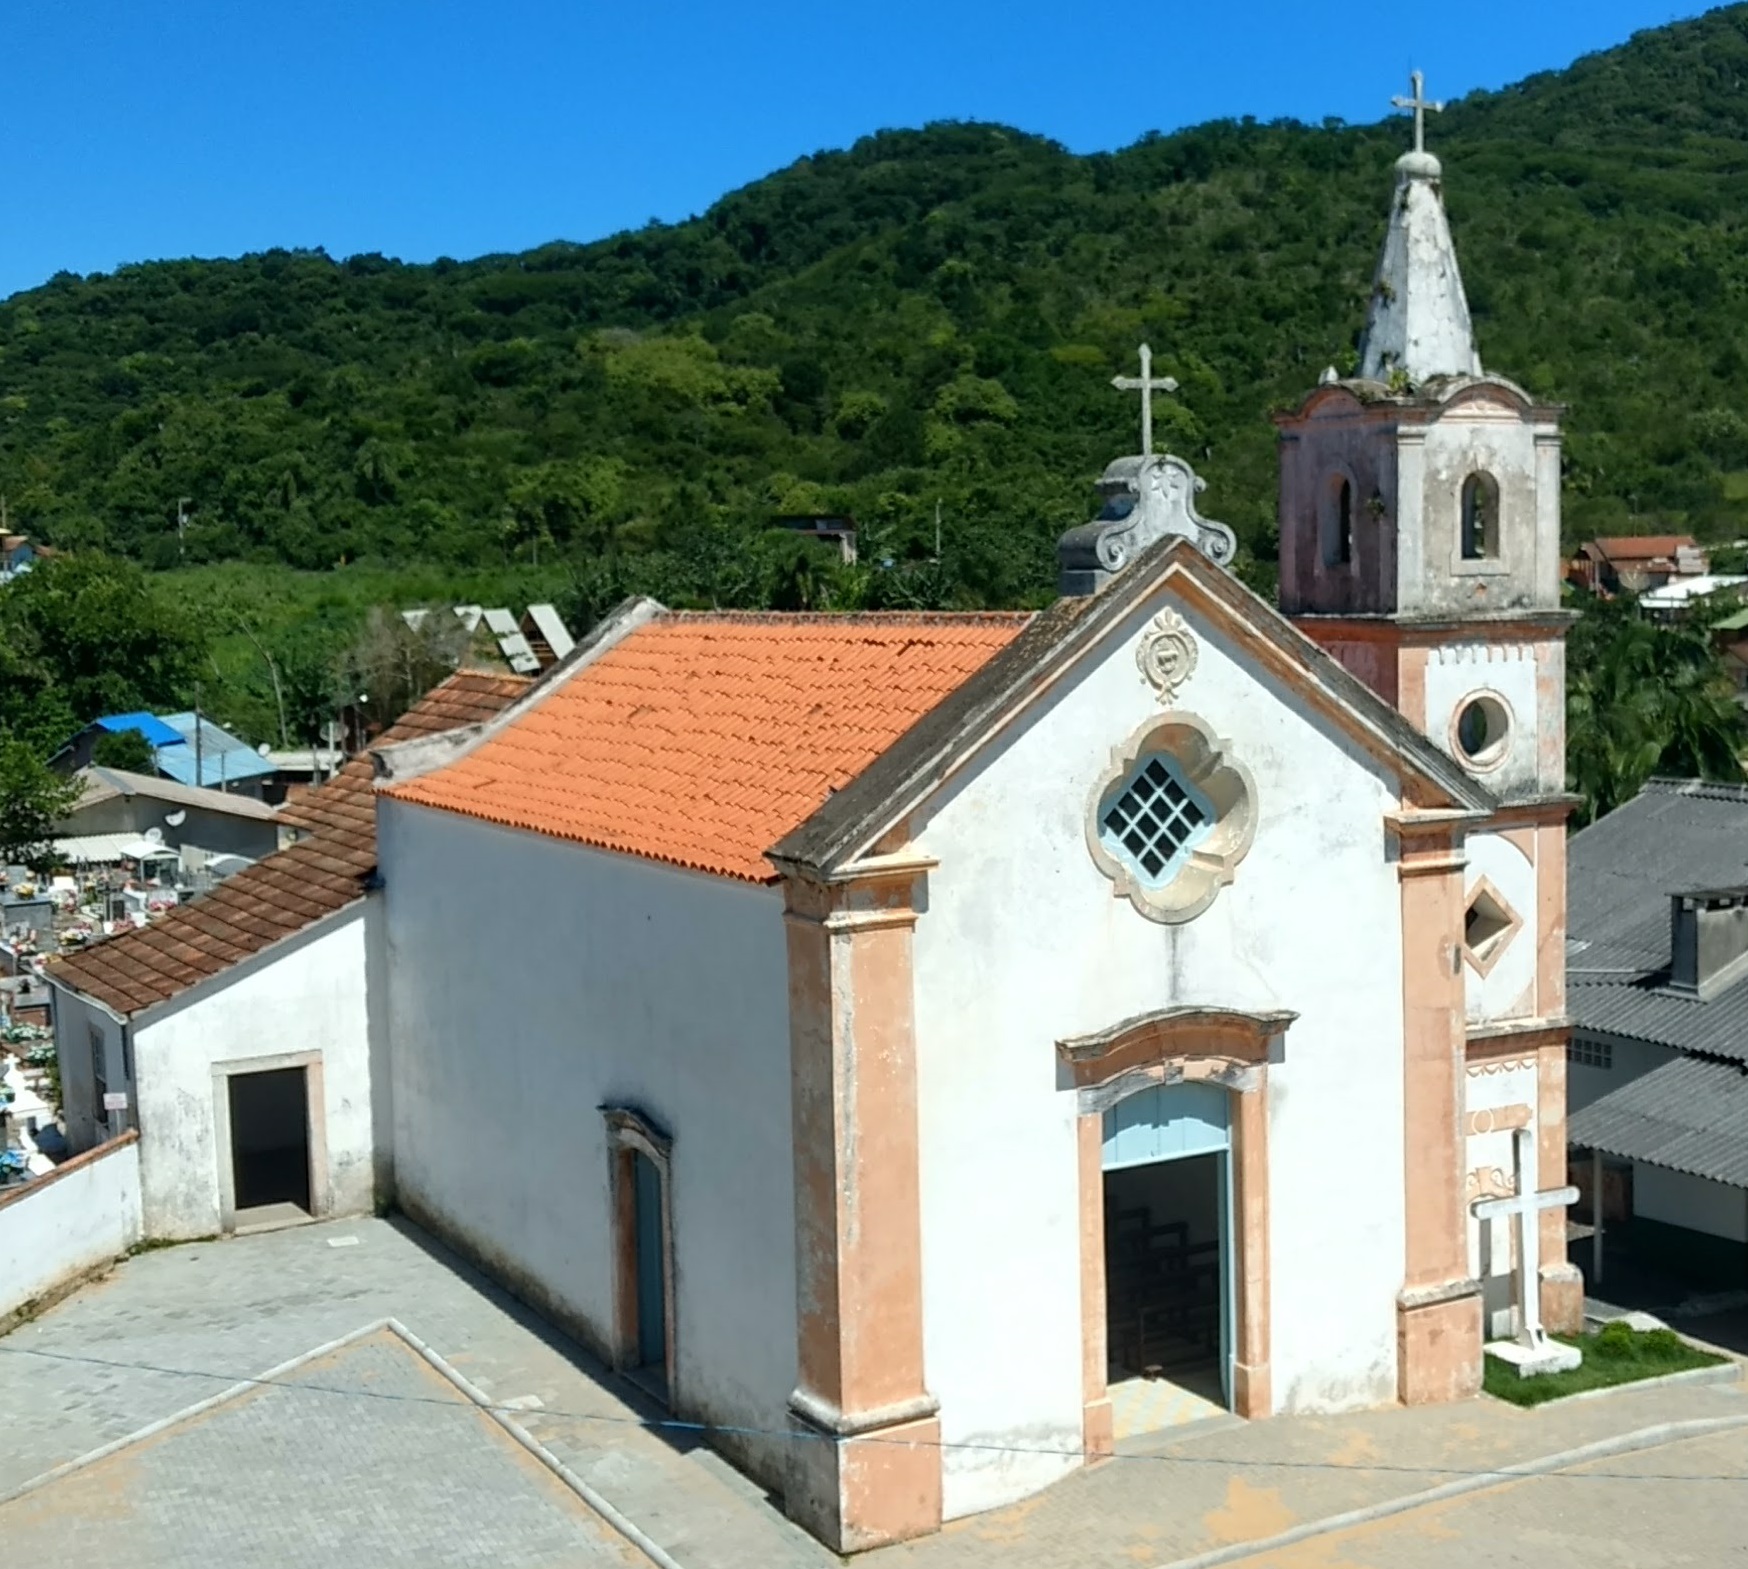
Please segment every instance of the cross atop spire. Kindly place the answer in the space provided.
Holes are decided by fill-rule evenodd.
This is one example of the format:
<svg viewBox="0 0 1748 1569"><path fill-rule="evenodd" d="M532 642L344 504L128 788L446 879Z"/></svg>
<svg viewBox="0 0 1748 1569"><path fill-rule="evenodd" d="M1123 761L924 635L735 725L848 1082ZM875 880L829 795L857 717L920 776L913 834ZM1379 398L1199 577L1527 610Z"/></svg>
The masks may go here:
<svg viewBox="0 0 1748 1569"><path fill-rule="evenodd" d="M1411 95L1406 98L1397 95L1391 101L1395 108L1413 113L1415 137L1414 153L1425 154L1425 117L1427 112L1439 113L1444 111L1444 102L1427 100L1424 93L1424 75L1420 70L1411 71Z"/></svg>
<svg viewBox="0 0 1748 1569"><path fill-rule="evenodd" d="M1143 343L1139 349L1141 372L1139 377L1116 376L1112 381L1112 386L1121 391L1140 391L1142 398L1142 456L1152 455L1152 415L1151 398L1154 391L1175 392L1179 385L1170 375L1154 378L1152 374L1152 352L1149 345Z"/></svg>

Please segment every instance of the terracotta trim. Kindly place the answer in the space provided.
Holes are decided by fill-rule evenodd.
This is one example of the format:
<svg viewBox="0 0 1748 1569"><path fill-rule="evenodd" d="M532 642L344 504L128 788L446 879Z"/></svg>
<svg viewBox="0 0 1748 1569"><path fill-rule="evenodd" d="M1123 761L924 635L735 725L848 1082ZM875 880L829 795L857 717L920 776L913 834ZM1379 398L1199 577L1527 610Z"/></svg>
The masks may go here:
<svg viewBox="0 0 1748 1569"><path fill-rule="evenodd" d="M1582 797L1563 793L1509 803L1502 804L1489 816L1490 829L1503 833L1512 828L1533 828L1545 826L1563 826L1582 802Z"/></svg>
<svg viewBox="0 0 1748 1569"><path fill-rule="evenodd" d="M1465 1116L1464 1131L1467 1136L1476 1136L1499 1131L1509 1131L1529 1127L1535 1119L1534 1109L1526 1104L1515 1104L1510 1106L1472 1111Z"/></svg>
<svg viewBox="0 0 1748 1569"><path fill-rule="evenodd" d="M791 1415L810 1437L793 1445L786 1506L793 1517L838 1552L862 1550L939 1530L942 1516L938 1409L924 1378L921 1228L912 948L917 911L924 901L925 868L914 859L897 855L826 881L794 875L785 878L795 1173L798 1383L790 1402Z"/></svg>
<svg viewBox="0 0 1748 1569"><path fill-rule="evenodd" d="M1397 704L1406 719L1424 734L1427 724L1426 676L1430 658L1430 649L1423 647L1397 646L1396 654Z"/></svg>
<svg viewBox="0 0 1748 1569"><path fill-rule="evenodd" d="M0 1196L0 1211L5 1209L73 1174L105 1157L139 1141L139 1130L130 1128L122 1133L62 1162L51 1171L22 1184Z"/></svg>
<svg viewBox="0 0 1748 1569"><path fill-rule="evenodd" d="M1541 1044L1537 1051L1537 1100L1536 1115L1537 1161L1539 1180L1543 1188L1564 1185L1568 1176L1566 1039ZM1582 1327L1582 1282L1577 1270L1567 1263L1567 1211L1562 1208L1540 1211L1540 1271L1542 1279L1542 1317L1546 1327L1565 1333Z"/></svg>
<svg viewBox="0 0 1748 1569"><path fill-rule="evenodd" d="M1492 1023L1477 1025L1468 1031L1464 1058L1471 1064L1534 1053L1545 1046L1557 1045L1563 1053L1572 1031L1572 1023L1563 1019L1533 1019L1502 1024Z"/></svg>
<svg viewBox="0 0 1748 1569"><path fill-rule="evenodd" d="M1537 954L1535 992L1537 1012L1544 1017L1557 1017L1565 1014L1566 999L1567 877L1567 845L1564 824L1546 824L1536 827L1537 852L1534 858L1537 893Z"/></svg>
<svg viewBox="0 0 1748 1569"><path fill-rule="evenodd" d="M1268 1061L1280 1059L1283 1034L1296 1015L1288 1013L1250 1015L1226 1010L1179 1008L1146 1015L1097 1034L1057 1043L1082 1093L1077 1127L1080 1207L1083 1380L1083 1447L1090 1460L1111 1453L1107 1368L1102 1110L1087 1110L1088 1092L1115 1086L1130 1078L1223 1082L1229 1093L1234 1211L1230 1272L1236 1297L1232 1388L1233 1410L1248 1419L1272 1413L1270 1246L1268 1158ZM1237 1078L1229 1074L1234 1063L1244 1070Z"/></svg>
<svg viewBox="0 0 1748 1569"><path fill-rule="evenodd" d="M1406 814L1392 820L1398 836L1402 945L1405 1227L1403 1289L1398 1300L1398 1395L1408 1405L1456 1399L1479 1390L1481 1371L1480 1304L1477 1287L1468 1275L1468 1212L1464 1203L1464 1113L1465 1011L1462 933L1467 905L1461 835L1466 825L1452 820L1457 814Z"/></svg>
<svg viewBox="0 0 1748 1569"><path fill-rule="evenodd" d="M1226 1063L1255 1064L1270 1061L1271 1044L1283 1036L1298 1015L1288 1011L1254 1013L1194 1006L1167 1008L1135 1016L1105 1030L1056 1042L1058 1055L1069 1066L1078 1087L1106 1084L1138 1066L1171 1062L1186 1066L1192 1062L1216 1059Z"/></svg>
<svg viewBox="0 0 1748 1569"><path fill-rule="evenodd" d="M1104 1264L1104 1224L1102 1147L1102 1115L1083 1113L1077 1119L1080 1207L1080 1268L1081 1292L1083 1417L1083 1460L1090 1464L1114 1454L1114 1422L1107 1384L1108 1355L1106 1282Z"/></svg>

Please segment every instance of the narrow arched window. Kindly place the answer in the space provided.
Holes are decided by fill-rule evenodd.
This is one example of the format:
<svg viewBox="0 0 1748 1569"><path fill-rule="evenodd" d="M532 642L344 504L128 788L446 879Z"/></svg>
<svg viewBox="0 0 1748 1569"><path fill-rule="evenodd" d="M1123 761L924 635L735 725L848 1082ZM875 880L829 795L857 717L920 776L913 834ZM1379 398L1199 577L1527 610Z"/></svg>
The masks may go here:
<svg viewBox="0 0 1748 1569"><path fill-rule="evenodd" d="M1330 567L1349 565L1353 559L1354 513L1354 495L1352 482L1343 475L1332 477L1323 493L1320 523L1323 566Z"/></svg>
<svg viewBox="0 0 1748 1569"><path fill-rule="evenodd" d="M1498 485L1489 474L1473 473L1464 482L1461 494L1461 553L1464 560L1477 560L1496 557L1499 552Z"/></svg>

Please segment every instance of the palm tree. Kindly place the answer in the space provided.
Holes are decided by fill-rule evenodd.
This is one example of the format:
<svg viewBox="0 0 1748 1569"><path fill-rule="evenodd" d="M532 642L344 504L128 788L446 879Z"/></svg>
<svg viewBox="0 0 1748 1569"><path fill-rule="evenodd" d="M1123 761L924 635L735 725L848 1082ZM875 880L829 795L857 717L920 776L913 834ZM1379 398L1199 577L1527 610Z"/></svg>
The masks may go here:
<svg viewBox="0 0 1748 1569"><path fill-rule="evenodd" d="M1702 621L1669 626L1646 621L1630 597L1588 605L1568 641L1568 774L1570 786L1585 797L1579 820L1588 823L1635 795L1652 773L1740 782L1744 778L1740 757L1748 741L1748 719L1735 702L1732 685L1711 645L1708 627Z"/></svg>

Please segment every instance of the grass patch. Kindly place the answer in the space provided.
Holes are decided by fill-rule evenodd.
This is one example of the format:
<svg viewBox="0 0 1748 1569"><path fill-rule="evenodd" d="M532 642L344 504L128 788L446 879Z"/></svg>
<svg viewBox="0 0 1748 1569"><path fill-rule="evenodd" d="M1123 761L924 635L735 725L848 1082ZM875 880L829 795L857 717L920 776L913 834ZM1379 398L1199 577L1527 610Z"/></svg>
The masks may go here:
<svg viewBox="0 0 1748 1569"><path fill-rule="evenodd" d="M1521 1379L1514 1367L1489 1355L1485 1358L1484 1387L1486 1393L1520 1406L1533 1406L1588 1390L1609 1387L1723 1363L1728 1359L1692 1346L1667 1327L1640 1332L1621 1322L1614 1322L1594 1334L1553 1337L1582 1351L1585 1358L1579 1369Z"/></svg>

